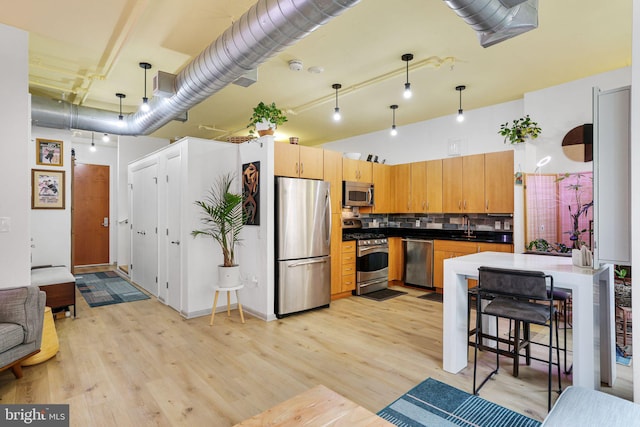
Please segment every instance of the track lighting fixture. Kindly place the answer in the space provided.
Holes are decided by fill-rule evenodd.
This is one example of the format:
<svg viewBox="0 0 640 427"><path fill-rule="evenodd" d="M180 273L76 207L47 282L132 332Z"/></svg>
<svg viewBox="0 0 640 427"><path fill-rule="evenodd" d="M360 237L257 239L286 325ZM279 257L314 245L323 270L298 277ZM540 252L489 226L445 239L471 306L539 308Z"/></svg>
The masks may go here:
<svg viewBox="0 0 640 427"><path fill-rule="evenodd" d="M332 85L332 88L335 89L336 94L335 97L335 105L333 117L334 121L340 121L341 119L340 109L338 105L338 90L342 87L341 84L337 83Z"/></svg>
<svg viewBox="0 0 640 427"><path fill-rule="evenodd" d="M141 110L144 112L148 112L150 108L148 103L147 92L146 90L147 86L147 70L151 68L152 67L150 63L145 62L141 62L140 61L139 66L144 69L144 96L142 99Z"/></svg>
<svg viewBox="0 0 640 427"><path fill-rule="evenodd" d="M119 114L118 118L119 120L118 125L121 127L125 126L124 125L122 110L122 99L126 97L126 95L122 93L118 93L114 94L119 98Z"/></svg>
<svg viewBox="0 0 640 427"><path fill-rule="evenodd" d="M108 143L110 139L109 138L108 134L104 133L102 139L102 141L106 143L107 141Z"/></svg>
<svg viewBox="0 0 640 427"><path fill-rule="evenodd" d="M464 121L463 108L462 110L461 97L462 91L466 89L466 85L460 85L455 88L459 93L459 107L458 111L457 120L458 122L462 122Z"/></svg>
<svg viewBox="0 0 640 427"><path fill-rule="evenodd" d="M409 53L401 55L401 59L406 62L406 80L404 93L403 95L405 99L409 99L412 95L411 88L408 77L409 67L409 63L413 58L413 54Z"/></svg>
<svg viewBox="0 0 640 427"><path fill-rule="evenodd" d="M94 132L92 132L91 135L91 143L90 150L91 152L95 152L96 150L96 148L94 140Z"/></svg>
<svg viewBox="0 0 640 427"><path fill-rule="evenodd" d="M396 136L397 134L396 124L395 119L395 112L398 107L399 106L395 104L390 106L390 110L391 108L393 112L393 120L391 130L390 132L391 136Z"/></svg>

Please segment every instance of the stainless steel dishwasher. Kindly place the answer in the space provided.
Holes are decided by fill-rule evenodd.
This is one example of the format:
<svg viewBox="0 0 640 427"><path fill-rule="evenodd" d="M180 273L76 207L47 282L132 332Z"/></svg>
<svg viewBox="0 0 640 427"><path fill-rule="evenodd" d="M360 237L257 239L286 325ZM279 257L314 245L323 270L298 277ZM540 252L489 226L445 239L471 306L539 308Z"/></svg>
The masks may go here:
<svg viewBox="0 0 640 427"><path fill-rule="evenodd" d="M429 288L433 288L433 241L413 238L403 238L405 254L404 283L408 285Z"/></svg>

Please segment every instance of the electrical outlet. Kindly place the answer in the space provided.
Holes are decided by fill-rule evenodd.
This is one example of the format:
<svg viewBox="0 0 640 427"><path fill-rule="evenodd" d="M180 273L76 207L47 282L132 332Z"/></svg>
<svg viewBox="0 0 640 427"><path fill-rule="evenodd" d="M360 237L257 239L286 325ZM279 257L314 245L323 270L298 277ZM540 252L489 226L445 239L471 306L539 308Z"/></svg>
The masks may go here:
<svg viewBox="0 0 640 427"><path fill-rule="evenodd" d="M501 222L499 221L495 221L495 225L494 226L495 230L500 230L501 228Z"/></svg>
<svg viewBox="0 0 640 427"><path fill-rule="evenodd" d="M510 223L509 221L505 221L504 224L504 230L510 230Z"/></svg>
<svg viewBox="0 0 640 427"><path fill-rule="evenodd" d="M420 227L420 219L416 219L415 224L416 227Z"/></svg>

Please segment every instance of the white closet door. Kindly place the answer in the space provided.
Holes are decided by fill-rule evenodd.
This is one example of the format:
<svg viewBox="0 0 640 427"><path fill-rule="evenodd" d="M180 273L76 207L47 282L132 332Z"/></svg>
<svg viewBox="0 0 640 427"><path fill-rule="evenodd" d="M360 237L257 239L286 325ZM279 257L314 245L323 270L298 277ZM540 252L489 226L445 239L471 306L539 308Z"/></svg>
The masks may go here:
<svg viewBox="0 0 640 427"><path fill-rule="evenodd" d="M594 262L630 265L631 259L630 176L630 87L626 87L608 91L593 90L594 129L594 223L595 257Z"/></svg>
<svg viewBox="0 0 640 427"><path fill-rule="evenodd" d="M131 279L154 296L158 295L157 275L158 267L157 226L158 217L157 194L157 164L154 163L132 172L132 210L131 214L132 222Z"/></svg>
<svg viewBox="0 0 640 427"><path fill-rule="evenodd" d="M166 303L177 311L181 311L181 262L181 245L183 244L180 240L182 235L181 224L181 187L180 183L181 171L181 158L180 155L167 159L167 191L166 198L167 228L166 240L167 244L165 253L166 257L165 264L167 281L165 285L167 288L167 296Z"/></svg>

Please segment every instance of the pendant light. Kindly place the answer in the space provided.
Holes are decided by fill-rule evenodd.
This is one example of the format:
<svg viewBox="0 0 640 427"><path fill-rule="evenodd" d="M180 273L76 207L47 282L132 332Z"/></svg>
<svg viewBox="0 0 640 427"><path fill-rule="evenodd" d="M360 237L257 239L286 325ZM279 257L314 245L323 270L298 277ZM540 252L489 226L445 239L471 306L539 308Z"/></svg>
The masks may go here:
<svg viewBox="0 0 640 427"><path fill-rule="evenodd" d="M144 69L144 96L142 99L141 110L144 112L148 112L150 108L148 103L147 92L146 93L147 85L147 70L151 68L152 67L150 63L145 62L141 62L140 61L139 66Z"/></svg>
<svg viewBox="0 0 640 427"><path fill-rule="evenodd" d="M118 125L119 127L123 127L124 125L122 110L122 99L126 97L126 95L122 93L117 93L115 94L119 99L119 106L120 104L119 110L119 114L118 118L119 120Z"/></svg>
<svg viewBox="0 0 640 427"><path fill-rule="evenodd" d="M391 136L396 136L397 134L396 124L395 119L395 112L398 107L399 106L395 104L390 106L390 110L391 108L393 112L393 120L391 130L390 132Z"/></svg>
<svg viewBox="0 0 640 427"><path fill-rule="evenodd" d="M413 58L413 54L409 53L408 53L401 55L401 59L406 62L406 82L404 86L405 86L404 93L403 95L405 99L409 99L412 95L411 88L408 77L409 67L409 63Z"/></svg>
<svg viewBox="0 0 640 427"><path fill-rule="evenodd" d="M463 108L462 110L461 97L462 91L466 89L466 85L460 85L455 88L459 93L459 107L458 111L457 120L458 122L462 122L464 121Z"/></svg>
<svg viewBox="0 0 640 427"><path fill-rule="evenodd" d="M333 117L334 121L340 121L341 119L340 109L338 105L338 90L342 87L341 84L337 83L332 85L332 88L335 89L336 94L335 95L335 105Z"/></svg>
<svg viewBox="0 0 640 427"><path fill-rule="evenodd" d="M96 152L97 149L96 148L94 140L94 132L92 132L91 135L91 144L90 151L92 152Z"/></svg>
<svg viewBox="0 0 640 427"><path fill-rule="evenodd" d="M110 141L110 139L107 133L104 133L102 139L102 141L106 143Z"/></svg>

